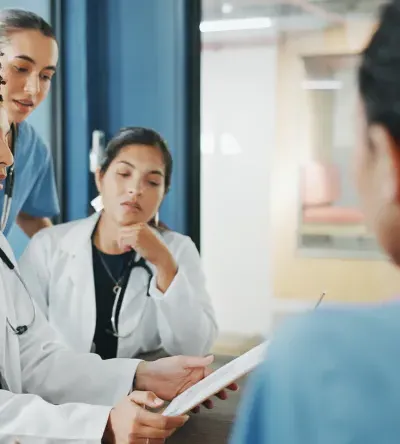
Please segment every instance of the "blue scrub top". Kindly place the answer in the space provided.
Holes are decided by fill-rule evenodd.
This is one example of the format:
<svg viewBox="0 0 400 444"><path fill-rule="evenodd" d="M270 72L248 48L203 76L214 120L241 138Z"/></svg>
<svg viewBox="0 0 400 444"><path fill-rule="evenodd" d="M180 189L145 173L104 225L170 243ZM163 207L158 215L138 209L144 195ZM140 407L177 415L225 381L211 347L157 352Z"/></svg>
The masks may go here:
<svg viewBox="0 0 400 444"><path fill-rule="evenodd" d="M400 303L395 301L386 304L360 307L322 308L288 321L282 329L278 330L267 352L265 363L258 368L251 377L238 413L230 443L237 444L400 444Z"/></svg>
<svg viewBox="0 0 400 444"><path fill-rule="evenodd" d="M56 187L51 153L49 149L31 125L25 121L20 124L15 149L15 176L13 196L8 222L4 232L6 236L12 228L20 211L36 217L51 217L56 216L59 212L59 205ZM4 197L4 189L0 191L0 214L2 213Z"/></svg>

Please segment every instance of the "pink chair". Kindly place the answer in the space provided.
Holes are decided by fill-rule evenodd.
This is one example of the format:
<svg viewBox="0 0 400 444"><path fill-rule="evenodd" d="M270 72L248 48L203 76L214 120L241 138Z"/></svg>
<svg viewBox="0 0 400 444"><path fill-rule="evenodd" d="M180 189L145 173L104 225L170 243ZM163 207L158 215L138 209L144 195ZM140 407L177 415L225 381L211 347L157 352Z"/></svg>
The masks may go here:
<svg viewBox="0 0 400 444"><path fill-rule="evenodd" d="M357 208L333 206L340 196L340 178L338 170L334 165L317 162L312 162L307 164L302 168L301 183L301 187L303 211L303 222L319 224L319 223L348 225L353 224L362 224L364 219L362 212Z"/></svg>

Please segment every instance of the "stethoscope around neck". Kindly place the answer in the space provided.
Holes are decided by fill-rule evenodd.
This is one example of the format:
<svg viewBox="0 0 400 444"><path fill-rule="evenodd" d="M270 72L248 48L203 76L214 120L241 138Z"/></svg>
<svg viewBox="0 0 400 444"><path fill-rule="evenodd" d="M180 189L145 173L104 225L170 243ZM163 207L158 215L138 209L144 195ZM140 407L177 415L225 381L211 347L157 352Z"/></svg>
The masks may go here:
<svg viewBox="0 0 400 444"><path fill-rule="evenodd" d="M8 325L13 332L14 333L19 336L27 332L30 327L34 324L36 317L36 311L34 302L32 297L24 281L15 266L1 247L0 248L0 258L3 262L17 277L20 282L24 288L28 296L31 303L32 311L32 317L31 321L27 324L17 326L13 326L8 317L6 319Z"/></svg>
<svg viewBox="0 0 400 444"><path fill-rule="evenodd" d="M123 298L128 285L131 273L136 268L142 268L147 274L146 298L150 298L150 289L151 281L153 277L153 273L151 269L144 259L144 258L135 254L128 265L127 271L120 286L117 282L113 290L115 297L113 305L110 322L111 324L111 328L108 332L117 338L124 339L130 337L135 332L133 331L125 334L121 334L118 327L120 310L121 308L122 302L121 298ZM144 309L142 313L138 324L140 324L146 310Z"/></svg>
<svg viewBox="0 0 400 444"><path fill-rule="evenodd" d="M5 186L5 191L3 205L2 213L0 223L0 228L3 233L5 229L9 218L11 208L15 177L14 164L13 164L8 168L7 175ZM11 132L12 139L11 144L11 151L15 158L15 151L16 141L18 129L17 125L13 123L10 128Z"/></svg>

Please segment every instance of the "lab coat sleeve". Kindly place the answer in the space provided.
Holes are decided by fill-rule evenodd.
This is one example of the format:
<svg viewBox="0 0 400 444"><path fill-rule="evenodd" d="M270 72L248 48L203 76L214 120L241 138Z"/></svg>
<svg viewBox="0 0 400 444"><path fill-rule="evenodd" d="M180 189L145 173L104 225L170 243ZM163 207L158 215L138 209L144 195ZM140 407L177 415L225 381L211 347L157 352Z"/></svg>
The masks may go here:
<svg viewBox="0 0 400 444"><path fill-rule="evenodd" d="M190 238L186 238L174 256L178 266L178 272L167 290L164 294L157 289L157 275L151 280L150 295L155 302L157 310L157 319L160 336L163 348L171 355L203 355L208 353L217 335L218 330L214 311L209 294L206 289L205 277L202 268L200 257L196 247Z"/></svg>
<svg viewBox="0 0 400 444"><path fill-rule="evenodd" d="M32 237L26 248L18 261L20 272L25 282L42 313L48 318L48 288L50 280L50 272L49 259L46 254L46 252L52 251L51 242L51 238L47 233L47 229L43 229Z"/></svg>
<svg viewBox="0 0 400 444"><path fill-rule="evenodd" d="M16 394L0 389L0 444L16 442L35 444L60 444L73 443L100 444L107 422L111 407L82 404L67 404L58 406L48 403L36 395L24 394Z"/></svg>
<svg viewBox="0 0 400 444"><path fill-rule="evenodd" d="M113 406L131 391L136 370L140 360L134 359L118 359L102 360L97 354L83 353L78 353L68 348L58 341L56 333L48 323L41 312L37 310L35 322L25 334L19 336L22 379L22 387L24 392L37 394L47 401L56 404L75 402L109 406ZM22 319L30 319L29 305L20 296L17 318Z"/></svg>
<svg viewBox="0 0 400 444"><path fill-rule="evenodd" d="M114 405L131 391L136 369L140 361L135 359L120 359L102 360L98 355L87 353L78 353L65 346L40 310L36 310L36 320L25 334L19 336L22 382L24 392L37 394L49 402L56 404L78 402L102 405ZM16 285L12 289L13 294L21 294L15 298L15 314L17 325L23 324L32 318L32 308L25 291L15 275L10 272L12 282ZM26 283L31 292L31 286L34 280L30 280ZM39 291L39 283L37 286L33 285L33 291ZM41 259L37 258L38 264ZM38 273L42 273L41 269Z"/></svg>

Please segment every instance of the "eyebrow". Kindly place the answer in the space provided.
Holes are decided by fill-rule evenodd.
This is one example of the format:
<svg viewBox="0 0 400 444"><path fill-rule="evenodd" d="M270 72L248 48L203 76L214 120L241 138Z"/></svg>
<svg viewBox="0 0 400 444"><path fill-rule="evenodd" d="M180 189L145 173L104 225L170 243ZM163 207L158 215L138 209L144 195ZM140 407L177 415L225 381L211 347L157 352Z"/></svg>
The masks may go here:
<svg viewBox="0 0 400 444"><path fill-rule="evenodd" d="M159 170L152 170L151 172L150 170L148 174L156 174L162 176L164 176L163 172ZM117 163L122 163L127 165L132 168L135 168L135 166L131 163L127 161L122 160Z"/></svg>
<svg viewBox="0 0 400 444"><path fill-rule="evenodd" d="M19 55L14 58L16 58L24 60L32 64L36 65L36 61L29 56L25 55ZM52 65L51 65L44 67L44 70L51 70L55 72L56 70L56 66Z"/></svg>

